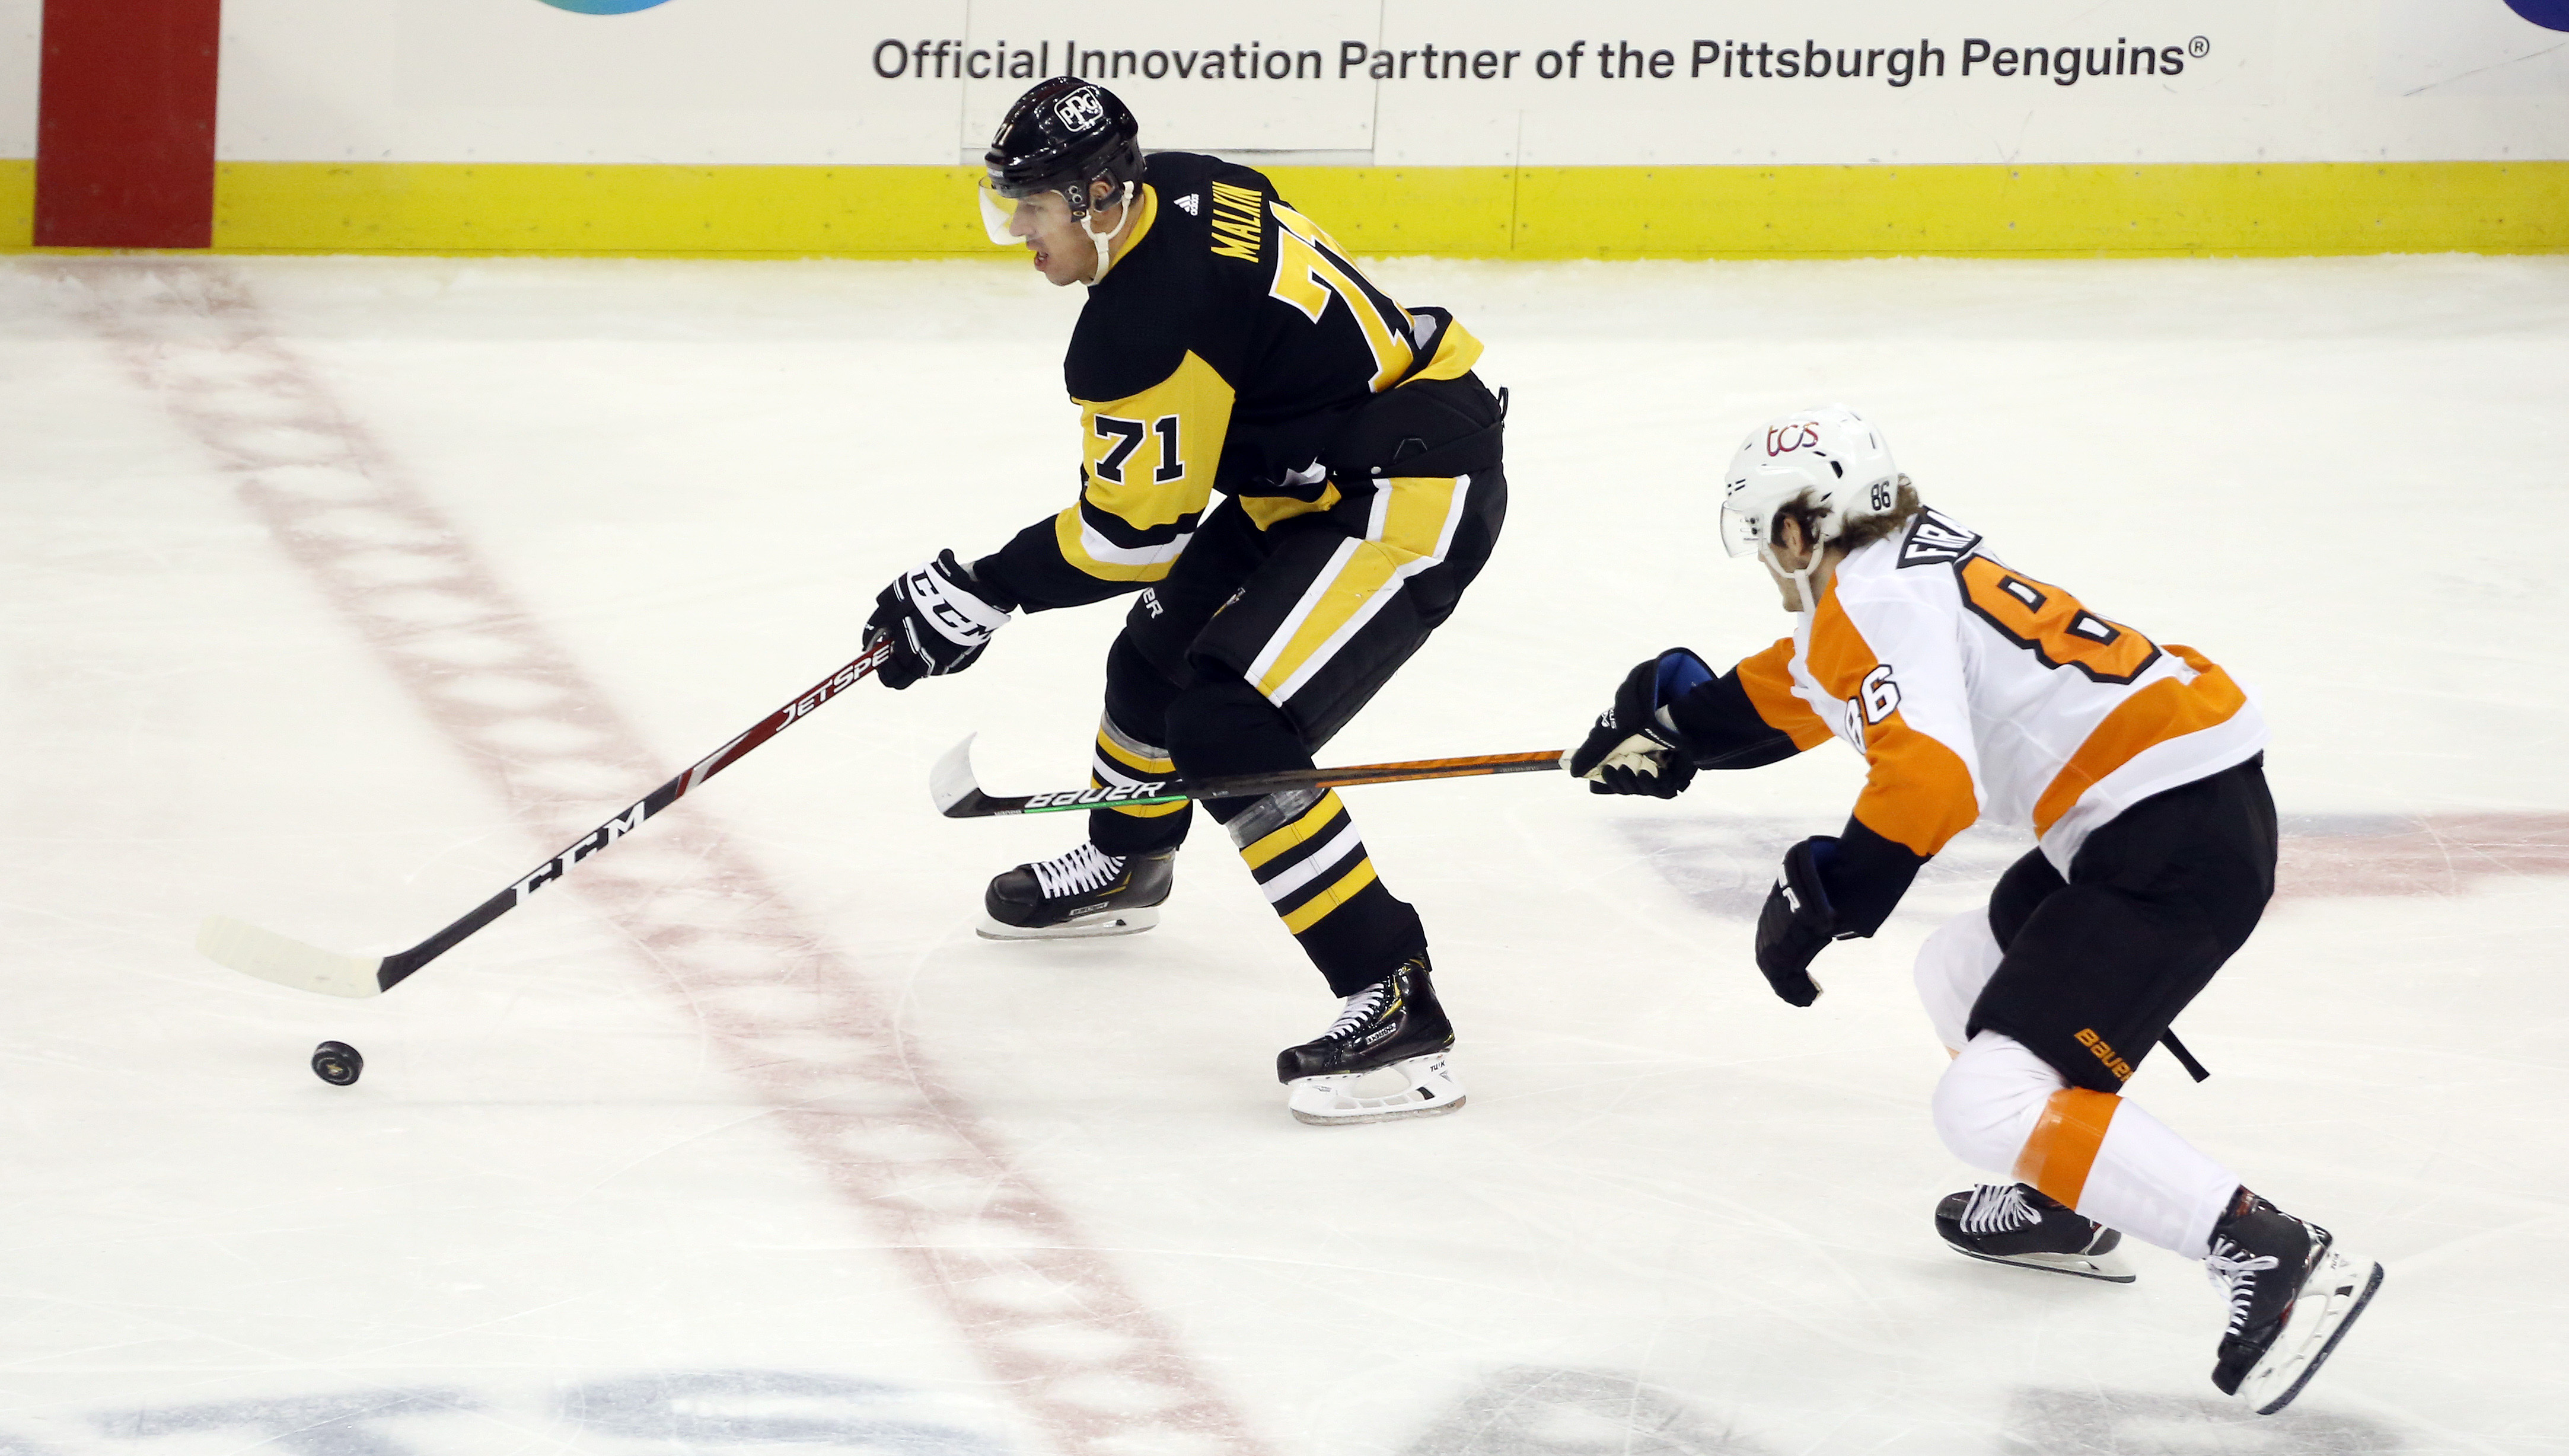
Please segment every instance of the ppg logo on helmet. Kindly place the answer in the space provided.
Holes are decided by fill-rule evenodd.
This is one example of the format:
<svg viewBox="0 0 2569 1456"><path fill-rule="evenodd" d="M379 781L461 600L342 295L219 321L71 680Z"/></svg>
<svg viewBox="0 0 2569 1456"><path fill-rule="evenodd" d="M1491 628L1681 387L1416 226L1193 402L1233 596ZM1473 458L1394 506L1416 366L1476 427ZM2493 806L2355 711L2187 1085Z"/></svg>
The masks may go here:
<svg viewBox="0 0 2569 1456"><path fill-rule="evenodd" d="M1074 133L1083 133L1099 127L1105 120L1105 110L1097 91L1092 87L1084 87L1061 98L1055 105L1055 115L1064 127Z"/></svg>

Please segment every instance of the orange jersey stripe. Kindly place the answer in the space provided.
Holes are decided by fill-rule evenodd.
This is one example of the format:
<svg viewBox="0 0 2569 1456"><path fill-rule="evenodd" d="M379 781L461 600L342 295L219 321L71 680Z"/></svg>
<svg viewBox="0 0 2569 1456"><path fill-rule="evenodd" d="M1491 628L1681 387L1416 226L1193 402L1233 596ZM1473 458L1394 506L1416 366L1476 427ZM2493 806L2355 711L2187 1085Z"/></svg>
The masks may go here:
<svg viewBox="0 0 2569 1456"><path fill-rule="evenodd" d="M1735 671L1754 712L1770 727L1788 734L1796 751L1806 751L1833 736L1828 726L1794 690L1789 667L1795 643L1789 636L1739 662Z"/></svg>
<svg viewBox="0 0 2569 1456"><path fill-rule="evenodd" d="M1951 840L1979 820L1980 804L1970 771L1954 748L1910 726L1896 706L1876 720L1859 709L1847 709L1865 723L1862 746L1869 766L1866 785L1853 814L1865 827L1923 857L1933 857ZM1862 698L1868 676L1882 663L1845 612L1833 588L1824 595L1813 625L1807 663L1814 679L1835 698Z"/></svg>
<svg viewBox="0 0 2569 1456"><path fill-rule="evenodd" d="M2015 1177L2075 1210L2093 1162L2122 1099L2114 1095L2081 1088L2064 1088L2051 1094L2016 1164Z"/></svg>
<svg viewBox="0 0 2569 1456"><path fill-rule="evenodd" d="M2145 750L2155 745L2226 722L2246 703L2245 694L2224 670L2185 645L2169 644L2166 649L2197 671L2190 684L2166 677L2134 692L2105 716L2048 784L2033 809L2033 825L2036 835L2045 834L2095 784Z"/></svg>

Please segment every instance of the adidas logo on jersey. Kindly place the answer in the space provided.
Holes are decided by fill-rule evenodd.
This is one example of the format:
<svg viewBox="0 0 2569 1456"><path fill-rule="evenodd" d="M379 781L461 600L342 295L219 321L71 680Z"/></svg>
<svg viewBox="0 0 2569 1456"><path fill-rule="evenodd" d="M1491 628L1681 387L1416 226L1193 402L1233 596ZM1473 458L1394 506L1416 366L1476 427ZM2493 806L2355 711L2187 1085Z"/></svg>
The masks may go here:
<svg viewBox="0 0 2569 1456"><path fill-rule="evenodd" d="M1201 205L1200 197L1198 193L1191 192L1176 199L1176 204L1191 216L1199 214Z"/></svg>
<svg viewBox="0 0 2569 1456"><path fill-rule="evenodd" d="M1903 568L1920 565L1950 564L1972 554L1983 538L1929 509L1923 509L1919 513L1902 544L1898 565Z"/></svg>

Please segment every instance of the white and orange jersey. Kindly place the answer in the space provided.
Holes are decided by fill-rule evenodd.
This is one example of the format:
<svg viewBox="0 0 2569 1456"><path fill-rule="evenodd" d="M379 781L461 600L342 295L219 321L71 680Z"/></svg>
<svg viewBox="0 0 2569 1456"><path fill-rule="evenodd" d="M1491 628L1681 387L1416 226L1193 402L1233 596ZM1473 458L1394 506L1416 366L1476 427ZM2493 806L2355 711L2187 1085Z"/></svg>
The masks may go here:
<svg viewBox="0 0 2569 1456"><path fill-rule="evenodd" d="M1842 558L1815 611L1801 613L1794 633L1739 664L1739 681L1760 717L1805 749L1834 733L1866 756L1869 778L1853 814L1867 828L1924 858L1985 816L2031 826L2048 860L2064 874L2086 835L2137 801L2246 761L2264 748L2269 734L2254 701L2224 670L2186 646L2156 643L2133 628L2103 619L2062 588L2016 570L1984 550L1981 537L1934 511L1924 511L1899 537L1866 545Z"/></svg>

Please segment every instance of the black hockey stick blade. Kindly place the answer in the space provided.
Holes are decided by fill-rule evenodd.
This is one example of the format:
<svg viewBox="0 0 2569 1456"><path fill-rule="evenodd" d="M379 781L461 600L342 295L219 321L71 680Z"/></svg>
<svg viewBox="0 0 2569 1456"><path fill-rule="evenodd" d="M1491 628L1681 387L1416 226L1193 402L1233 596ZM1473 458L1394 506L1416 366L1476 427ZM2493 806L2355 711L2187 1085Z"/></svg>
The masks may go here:
<svg viewBox="0 0 2569 1456"><path fill-rule="evenodd" d="M1299 788L1318 788L1555 770L1563 767L1564 751L1555 750L1227 776L1194 783L1179 779L1017 796L991 796L981 789L968 761L974 737L969 735L939 760L930 775L931 796L942 816L959 819L1080 811L1110 806L1135 806L1262 795Z"/></svg>

